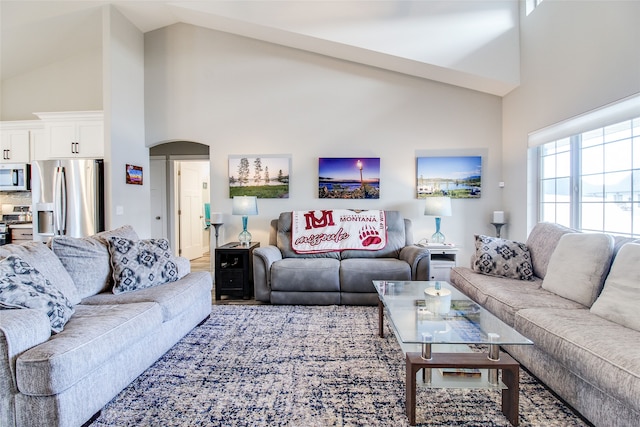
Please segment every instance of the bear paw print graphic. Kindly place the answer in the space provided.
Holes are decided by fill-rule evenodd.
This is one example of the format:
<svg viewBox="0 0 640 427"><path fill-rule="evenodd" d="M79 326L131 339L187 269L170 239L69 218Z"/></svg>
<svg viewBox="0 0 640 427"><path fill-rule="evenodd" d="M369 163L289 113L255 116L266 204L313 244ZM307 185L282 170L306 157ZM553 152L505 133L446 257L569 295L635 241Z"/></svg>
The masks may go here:
<svg viewBox="0 0 640 427"><path fill-rule="evenodd" d="M360 239L364 247L368 247L368 246L381 243L382 239L381 239L378 231L374 228L369 225L365 225L361 230L359 234Z"/></svg>

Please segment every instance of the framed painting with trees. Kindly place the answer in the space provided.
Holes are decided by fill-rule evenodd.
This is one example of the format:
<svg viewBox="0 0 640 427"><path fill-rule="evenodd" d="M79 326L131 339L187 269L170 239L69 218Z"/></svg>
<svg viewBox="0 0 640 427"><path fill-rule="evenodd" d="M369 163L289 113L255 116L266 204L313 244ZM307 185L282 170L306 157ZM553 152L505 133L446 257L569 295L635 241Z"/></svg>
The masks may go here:
<svg viewBox="0 0 640 427"><path fill-rule="evenodd" d="M289 198L289 185L291 161L291 156L287 155L229 155L229 197L238 196L255 196L259 198Z"/></svg>

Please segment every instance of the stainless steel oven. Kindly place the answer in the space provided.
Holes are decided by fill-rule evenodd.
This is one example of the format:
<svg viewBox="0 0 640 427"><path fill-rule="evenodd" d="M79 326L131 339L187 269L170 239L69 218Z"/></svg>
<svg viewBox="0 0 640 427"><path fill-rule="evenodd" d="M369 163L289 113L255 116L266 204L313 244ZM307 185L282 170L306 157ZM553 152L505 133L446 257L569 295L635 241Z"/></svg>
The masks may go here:
<svg viewBox="0 0 640 427"><path fill-rule="evenodd" d="M4 164L0 163L0 191L26 191L30 190L30 164Z"/></svg>

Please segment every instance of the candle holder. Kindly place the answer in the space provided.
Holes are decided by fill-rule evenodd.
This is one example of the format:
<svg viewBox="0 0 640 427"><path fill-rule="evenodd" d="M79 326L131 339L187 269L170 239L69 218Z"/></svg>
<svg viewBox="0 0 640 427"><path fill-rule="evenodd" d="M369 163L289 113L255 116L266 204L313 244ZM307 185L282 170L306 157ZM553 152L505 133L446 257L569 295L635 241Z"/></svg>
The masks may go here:
<svg viewBox="0 0 640 427"><path fill-rule="evenodd" d="M496 231L496 236L497 238L501 238L501 228L507 223L502 223L492 222L491 224L495 227Z"/></svg>

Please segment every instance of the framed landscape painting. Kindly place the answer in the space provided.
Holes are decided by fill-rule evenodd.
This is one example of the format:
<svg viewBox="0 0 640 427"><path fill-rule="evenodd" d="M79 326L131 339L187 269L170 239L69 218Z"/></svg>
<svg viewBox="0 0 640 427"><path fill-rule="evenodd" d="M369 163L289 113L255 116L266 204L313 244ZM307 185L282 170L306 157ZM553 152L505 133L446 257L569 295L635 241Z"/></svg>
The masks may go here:
<svg viewBox="0 0 640 427"><path fill-rule="evenodd" d="M255 196L259 198L289 198L291 156L283 155L257 155L253 156L239 155L229 155L229 197L240 196Z"/></svg>
<svg viewBox="0 0 640 427"><path fill-rule="evenodd" d="M481 198L481 178L482 156L451 156L449 157L418 157L416 169L417 173L416 182L417 198L424 198L434 196L448 196L452 198Z"/></svg>
<svg viewBox="0 0 640 427"><path fill-rule="evenodd" d="M319 168L318 191L319 198L350 199L380 199L380 158L319 158Z"/></svg>

